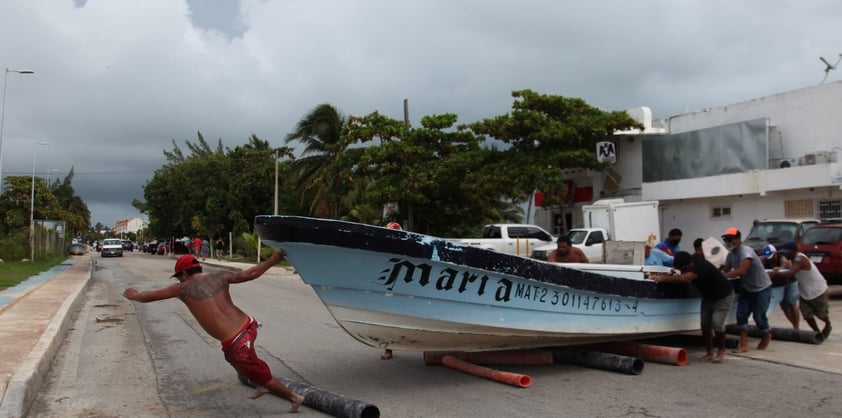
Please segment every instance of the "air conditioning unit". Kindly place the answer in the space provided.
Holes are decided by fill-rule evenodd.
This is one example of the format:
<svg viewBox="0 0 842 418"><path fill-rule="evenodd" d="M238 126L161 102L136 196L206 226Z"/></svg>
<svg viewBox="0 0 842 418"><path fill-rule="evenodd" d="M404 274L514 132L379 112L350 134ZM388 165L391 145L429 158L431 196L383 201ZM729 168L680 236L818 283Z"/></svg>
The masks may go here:
<svg viewBox="0 0 842 418"><path fill-rule="evenodd" d="M786 168L796 166L800 165L799 164L799 159L797 158L785 158L780 160L779 164L779 168Z"/></svg>

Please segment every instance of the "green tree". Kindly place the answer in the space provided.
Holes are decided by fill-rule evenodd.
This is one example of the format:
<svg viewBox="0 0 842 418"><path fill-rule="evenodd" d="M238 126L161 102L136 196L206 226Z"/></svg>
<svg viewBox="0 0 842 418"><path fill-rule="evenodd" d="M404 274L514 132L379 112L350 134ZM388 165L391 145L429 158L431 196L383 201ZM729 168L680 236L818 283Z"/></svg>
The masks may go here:
<svg viewBox="0 0 842 418"><path fill-rule="evenodd" d="M303 200L309 200L309 214L313 216L327 217L339 219L344 209L343 200L353 189L353 178L349 176L355 160L362 150L349 148L352 143L343 133L347 120L336 108L329 104L321 104L299 121L293 132L287 135L286 143L297 141L305 145L302 153L303 157L294 161L291 168L296 189Z"/></svg>
<svg viewBox="0 0 842 418"><path fill-rule="evenodd" d="M144 201L134 201L133 205L150 218L150 234L154 236L190 236L197 234L210 239L217 237L227 238L227 231L237 231L237 237L247 230L256 215L273 213L275 157L288 157L292 154L288 147L270 148L269 143L252 134L247 143L231 149L222 147L221 142L212 150L199 132L196 143L185 141L189 154L184 153L173 140L173 149L164 152L168 162L156 172L144 187ZM287 171L289 163L279 165ZM241 231L242 225L246 225L245 231Z"/></svg>
<svg viewBox="0 0 842 418"><path fill-rule="evenodd" d="M500 182L482 175L482 167L496 151L482 148L479 137L468 130L454 127L458 116L451 114L424 116L420 128L406 129L401 121L385 118L376 112L370 115L352 120L347 134L359 142L375 137L380 142L367 147L358 165L358 174L367 177L366 199L373 205L382 205L389 202L398 202L401 209L400 215L407 229L439 235L472 229L477 219L493 218L495 222L502 219L490 213L501 197Z"/></svg>
<svg viewBox="0 0 842 418"><path fill-rule="evenodd" d="M74 177L74 168L72 168L66 177L61 180L55 180L50 186L51 191L58 201L59 206L63 212L57 218L66 221L66 232L72 236L77 236L86 232L90 227L90 212L85 202L76 194L75 190L72 186L72 181Z"/></svg>
<svg viewBox="0 0 842 418"><path fill-rule="evenodd" d="M0 238L0 258L7 259L16 259L29 258L29 241L30 219L41 219L60 220L65 213L43 178L34 177L34 202L32 198L33 180L31 176L11 176L4 179L6 185L0 198ZM31 207L35 211L30 215Z"/></svg>
<svg viewBox="0 0 842 418"><path fill-rule="evenodd" d="M476 133L488 135L509 145L505 153L505 161L498 161L499 168L510 167L507 182L511 183L515 195L526 197L534 190L543 191L548 195L542 206L559 205L564 194L564 181L563 170L573 168L602 169L603 165L594 156L596 143L610 138L615 131L633 128L643 129L640 124L623 111L606 112L588 105L583 99L541 94L528 90L521 90L511 93L515 99L510 113L473 123L469 126Z"/></svg>

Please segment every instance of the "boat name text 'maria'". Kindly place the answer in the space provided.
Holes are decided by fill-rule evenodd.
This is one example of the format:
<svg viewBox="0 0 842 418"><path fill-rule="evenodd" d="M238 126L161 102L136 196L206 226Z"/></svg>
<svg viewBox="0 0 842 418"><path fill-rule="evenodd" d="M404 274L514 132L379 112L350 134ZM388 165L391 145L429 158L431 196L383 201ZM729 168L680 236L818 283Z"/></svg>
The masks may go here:
<svg viewBox="0 0 842 418"><path fill-rule="evenodd" d="M638 305L637 300L624 301L620 298L590 295L550 289L546 287L527 283L514 283L506 278L497 278L495 284L493 279L486 275L479 276L466 270L461 270L448 267L441 269L435 282L435 290L445 292L455 288L459 294L469 291L475 291L477 296L483 296L490 281L497 286L493 296L496 302L509 302L513 298L553 305L558 305L579 310L609 312L637 312ZM417 282L422 287L429 285L433 274L433 266L425 263L415 264L409 261L396 258L392 258L390 267L381 271L382 275L376 280L384 283L388 291L392 291L396 283L400 281L407 283Z"/></svg>

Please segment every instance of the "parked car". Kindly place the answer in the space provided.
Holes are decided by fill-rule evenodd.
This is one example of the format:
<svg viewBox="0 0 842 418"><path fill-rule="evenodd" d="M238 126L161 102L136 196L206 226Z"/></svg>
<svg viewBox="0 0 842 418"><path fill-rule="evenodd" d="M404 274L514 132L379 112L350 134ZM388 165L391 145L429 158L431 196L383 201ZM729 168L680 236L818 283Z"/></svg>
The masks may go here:
<svg viewBox="0 0 842 418"><path fill-rule="evenodd" d="M770 244L777 246L788 240L794 240L800 243L805 233L815 226L820 224L821 220L810 218L802 219L771 219L756 222L753 226L748 235L743 238L743 243L754 249L757 254L760 255L764 246Z"/></svg>
<svg viewBox="0 0 842 418"><path fill-rule="evenodd" d="M144 248L144 252L152 254L156 254L157 253L157 249L158 241L153 241L145 243Z"/></svg>
<svg viewBox="0 0 842 418"><path fill-rule="evenodd" d="M134 245L131 240L125 240L125 239L121 241L123 250L132 252L134 248Z"/></svg>
<svg viewBox="0 0 842 418"><path fill-rule="evenodd" d="M842 284L842 224L833 224L831 225L819 225L812 228L806 232L799 246L799 251L808 256L825 278L829 284Z"/></svg>
<svg viewBox="0 0 842 418"><path fill-rule="evenodd" d="M173 253L177 255L184 254L188 254L188 250L186 246L183 242L179 240L175 240L174 245L172 240L158 240L157 247L155 253L159 255L165 255L169 253Z"/></svg>

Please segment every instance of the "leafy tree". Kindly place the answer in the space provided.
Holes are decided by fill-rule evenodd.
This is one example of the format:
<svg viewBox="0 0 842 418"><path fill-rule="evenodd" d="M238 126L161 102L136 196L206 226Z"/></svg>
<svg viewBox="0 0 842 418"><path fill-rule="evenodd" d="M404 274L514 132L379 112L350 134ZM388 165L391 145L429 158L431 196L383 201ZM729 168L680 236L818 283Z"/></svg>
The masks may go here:
<svg viewBox="0 0 842 418"><path fill-rule="evenodd" d="M311 216L329 217L339 220L343 207L343 198L347 196L353 188L353 179L349 175L353 162L360 154L362 150L348 148L351 143L343 133L347 120L336 108L329 104L321 104L299 121L294 131L286 136L286 143L297 141L304 145L303 157L294 161L291 168L296 189L303 199L309 199L309 212Z"/></svg>
<svg viewBox="0 0 842 418"><path fill-rule="evenodd" d="M611 137L615 131L643 127L625 112L621 111L606 112L589 105L582 99L540 94L527 89L511 93L515 99L510 113L474 123L469 126L474 132L491 136L509 145L504 160L498 162L498 166L512 168L507 179L512 185L516 195L526 197L534 190L541 190L548 194L542 206L559 205L564 194L564 169L578 168L599 169L604 167L593 157L596 143Z"/></svg>
<svg viewBox="0 0 842 418"><path fill-rule="evenodd" d="M157 236L190 236L197 234L211 239L217 237L227 238L227 231L236 231L238 237L243 232L249 232L249 226L256 215L273 213L275 156L286 157L291 155L290 149L286 147L275 149L255 135L250 136L246 144L231 149L222 147L221 142L212 150L199 132L196 143L185 141L190 154L185 154L173 140L173 149L164 152L168 162L154 174L144 187L145 202L134 200L133 205L150 217L150 234ZM289 164L280 165L286 171Z"/></svg>
<svg viewBox="0 0 842 418"><path fill-rule="evenodd" d="M90 212L85 202L76 193L72 186L72 182L74 175L74 168L71 169L67 176L61 180L56 180L49 186L53 194L56 198L61 209L62 213L58 215L58 219L66 220L66 232L72 236L80 235L88 230L90 225Z"/></svg>
<svg viewBox="0 0 842 418"><path fill-rule="evenodd" d="M15 259L28 258L30 221L30 208L34 209L32 219L43 219L60 220L64 212L59 205L58 201L49 188L43 178L34 177L34 203L32 199L32 184L33 179L29 176L11 176L5 178L6 185L0 198L0 238L0 258L9 259Z"/></svg>
<svg viewBox="0 0 842 418"><path fill-rule="evenodd" d="M474 228L475 220L487 217L499 221L499 216L490 215L489 208L495 207L501 196L500 190L491 190L485 185L501 185L499 181L481 175L483 165L496 151L480 148L480 138L467 130L454 128L458 116L451 114L426 116L422 119L420 128L406 129L400 121L386 118L376 112L370 115L353 119L347 134L359 142L375 137L381 142L366 148L358 166L358 173L367 177L366 197L368 201L381 206L388 202L398 202L402 212L401 217L407 221L406 229L440 235L449 232Z"/></svg>

